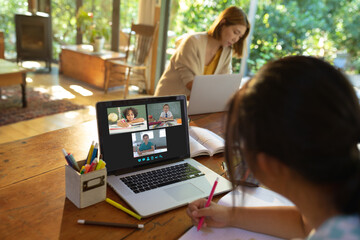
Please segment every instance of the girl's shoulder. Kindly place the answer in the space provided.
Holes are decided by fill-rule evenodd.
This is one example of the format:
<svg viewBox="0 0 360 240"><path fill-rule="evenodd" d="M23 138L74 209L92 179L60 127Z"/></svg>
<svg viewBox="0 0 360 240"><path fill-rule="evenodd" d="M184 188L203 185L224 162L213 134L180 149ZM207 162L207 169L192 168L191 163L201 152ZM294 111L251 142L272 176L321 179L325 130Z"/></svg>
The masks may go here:
<svg viewBox="0 0 360 240"><path fill-rule="evenodd" d="M360 239L360 215L340 215L331 218L321 225L319 229L311 236L307 240L323 240L328 239L326 240L344 239L353 240Z"/></svg>

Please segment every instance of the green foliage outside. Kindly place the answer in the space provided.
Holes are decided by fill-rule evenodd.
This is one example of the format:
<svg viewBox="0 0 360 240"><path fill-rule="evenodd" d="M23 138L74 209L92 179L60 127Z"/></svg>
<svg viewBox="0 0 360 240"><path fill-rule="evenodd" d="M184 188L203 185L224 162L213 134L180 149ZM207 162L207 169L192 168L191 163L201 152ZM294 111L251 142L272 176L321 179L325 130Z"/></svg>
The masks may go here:
<svg viewBox="0 0 360 240"><path fill-rule="evenodd" d="M21 14L26 12L28 7L27 2L27 0L19 0L17 1L0 1L0 30L5 32L4 33L5 37L6 57L9 58L16 58L16 46L15 25L15 20L14 15L17 14Z"/></svg>
<svg viewBox="0 0 360 240"><path fill-rule="evenodd" d="M248 61L248 66L251 73L255 73L263 64L270 60L288 55L301 54L317 56L333 62L338 53L345 53L349 63L346 67L347 73L360 73L360 33L359 29L360 15L360 0L258 0L258 5L254 32L250 49L250 57ZM172 0L172 6L170 20L170 30L174 31L176 36L180 36L186 33L206 31L221 11L227 7L234 5L244 8L245 13L249 11L250 0ZM61 45L76 43L76 0L51 0L53 39L53 58L57 60ZM9 1L0 1L0 27L5 33L6 58L16 58L16 46L14 13L23 13L27 11L27 0L11 0ZM92 13L94 23L102 27L103 34L107 39L105 47L110 48L112 0L83 0L83 13ZM122 29L129 29L132 20L137 20L138 0L121 1L121 7L120 20ZM237 58L233 62L234 71L238 71L240 67L240 62ZM82 41L88 45L91 41L91 37L85 34ZM168 46L174 49L176 37L171 39Z"/></svg>
<svg viewBox="0 0 360 240"><path fill-rule="evenodd" d="M76 44L76 5L76 1L72 0L51 0L52 16L53 45L53 58L58 60L61 49L60 50L61 45L67 45L65 44L71 45Z"/></svg>
<svg viewBox="0 0 360 240"><path fill-rule="evenodd" d="M76 44L77 17L75 1L73 0L51 0L52 6L53 31L54 37L53 46L54 44L54 59L58 59L58 55L60 52L60 45L71 44ZM112 0L83 0L83 5L80 12L84 15L89 13L93 17L85 19L85 26L88 26L90 30L86 31L82 28L82 32L84 33L82 41L85 44L89 44L93 42L93 38L100 35L104 36L105 40L105 48L110 49L111 30L112 18ZM131 24L131 19L137 19L138 0L134 0L132 1L121 1L120 10L120 18L121 28L130 28Z"/></svg>
<svg viewBox="0 0 360 240"><path fill-rule="evenodd" d="M76 44L76 30L77 26L76 11L76 1L72 0L51 0L52 16L53 46L53 57L56 61L59 57L60 49L61 45ZM105 47L109 49L110 45L112 13L112 0L83 0L83 6L82 10L87 13L93 13L93 26L101 26L100 28L94 27L88 35L83 36L83 44L90 44L91 38L98 35L100 31L106 40ZM5 49L6 58L11 59L16 58L16 43L15 30L14 13L25 13L28 7L27 0L10 0L8 1L0 1L0 29L4 31L5 35ZM132 18L136 21L137 17L138 4L138 0L131 1L121 1L120 20L121 28L130 28Z"/></svg>
<svg viewBox="0 0 360 240"><path fill-rule="evenodd" d="M325 59L331 62L336 58L337 53L346 52L348 56L349 63L346 67L346 71L350 73L360 73L360 33L359 29L360 15L360 0L349 0L345 1L331 0L259 0L258 5L252 42L250 48L250 56L248 62L248 66L251 73L255 73L259 68L269 60L289 55L301 54L317 56ZM178 13L175 19L173 17L171 25L177 36L191 32L206 31L220 12L227 7L234 5L241 7L247 13L250 4L250 0L224 0L218 1L214 0L200 1L183 0L178 4L173 4L172 8L177 8L177 10L171 10ZM239 71L240 64L238 60L234 59L233 62L234 71Z"/></svg>
<svg viewBox="0 0 360 240"><path fill-rule="evenodd" d="M85 36L86 41L89 43L94 43L96 38L104 38L107 42L109 39L111 30L111 26L109 20L108 22L106 18L102 18L97 15L95 17L93 12L88 12L85 10L85 6L83 6L78 9L76 16L76 20L77 26L84 39Z"/></svg>

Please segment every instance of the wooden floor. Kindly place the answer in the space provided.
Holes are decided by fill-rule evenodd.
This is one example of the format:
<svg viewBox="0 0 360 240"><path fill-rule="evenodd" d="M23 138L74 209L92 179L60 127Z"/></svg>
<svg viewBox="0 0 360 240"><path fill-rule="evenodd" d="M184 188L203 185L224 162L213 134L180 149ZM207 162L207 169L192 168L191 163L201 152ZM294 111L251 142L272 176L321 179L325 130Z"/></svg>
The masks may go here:
<svg viewBox="0 0 360 240"><path fill-rule="evenodd" d="M103 90L96 88L77 80L58 74L58 66L53 63L51 73L43 73L39 72L32 73L28 73L27 78L27 86L35 88L48 93L55 97L65 98L75 103L88 106L86 109L71 111L64 113L56 114L3 126L0 127L0 143L10 142L16 140L26 138L43 133L71 126L83 122L92 120L96 118L95 111L95 103L99 101L118 99L123 99L123 89L121 88L111 90L106 94L104 94ZM130 91L128 98L143 97L147 95L141 95L134 91Z"/></svg>

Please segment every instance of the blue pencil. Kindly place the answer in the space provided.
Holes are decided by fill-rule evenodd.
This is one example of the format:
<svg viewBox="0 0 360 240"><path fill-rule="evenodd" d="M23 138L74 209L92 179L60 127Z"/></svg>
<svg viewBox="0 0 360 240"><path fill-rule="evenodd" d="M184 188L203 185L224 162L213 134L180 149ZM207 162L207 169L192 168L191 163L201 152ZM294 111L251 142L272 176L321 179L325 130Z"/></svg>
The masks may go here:
<svg viewBox="0 0 360 240"><path fill-rule="evenodd" d="M72 167L73 167L73 166L72 162L67 153L65 149L62 149L62 151L69 166Z"/></svg>
<svg viewBox="0 0 360 240"><path fill-rule="evenodd" d="M79 172L80 172L80 168L79 168L78 164L72 154L69 153L68 156L72 163L74 169L78 171Z"/></svg>
<svg viewBox="0 0 360 240"><path fill-rule="evenodd" d="M95 141L91 141L93 142L91 143L89 151L87 156L86 159L87 160L86 163L89 164L92 156L93 148L93 147L95 143Z"/></svg>
<svg viewBox="0 0 360 240"><path fill-rule="evenodd" d="M92 156L90 161L90 165L97 156L98 148L98 143L96 143L93 150Z"/></svg>

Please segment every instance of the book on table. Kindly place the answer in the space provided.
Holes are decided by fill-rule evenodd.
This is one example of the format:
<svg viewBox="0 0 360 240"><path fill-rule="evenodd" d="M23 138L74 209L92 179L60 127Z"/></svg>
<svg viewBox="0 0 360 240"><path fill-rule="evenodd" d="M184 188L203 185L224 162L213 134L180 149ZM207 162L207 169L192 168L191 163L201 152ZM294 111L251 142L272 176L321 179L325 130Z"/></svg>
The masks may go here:
<svg viewBox="0 0 360 240"><path fill-rule="evenodd" d="M217 153L224 152L225 144L225 142L223 138L211 131L207 129L193 126L189 127L190 150L190 156L193 157L204 155L207 155L212 156Z"/></svg>

